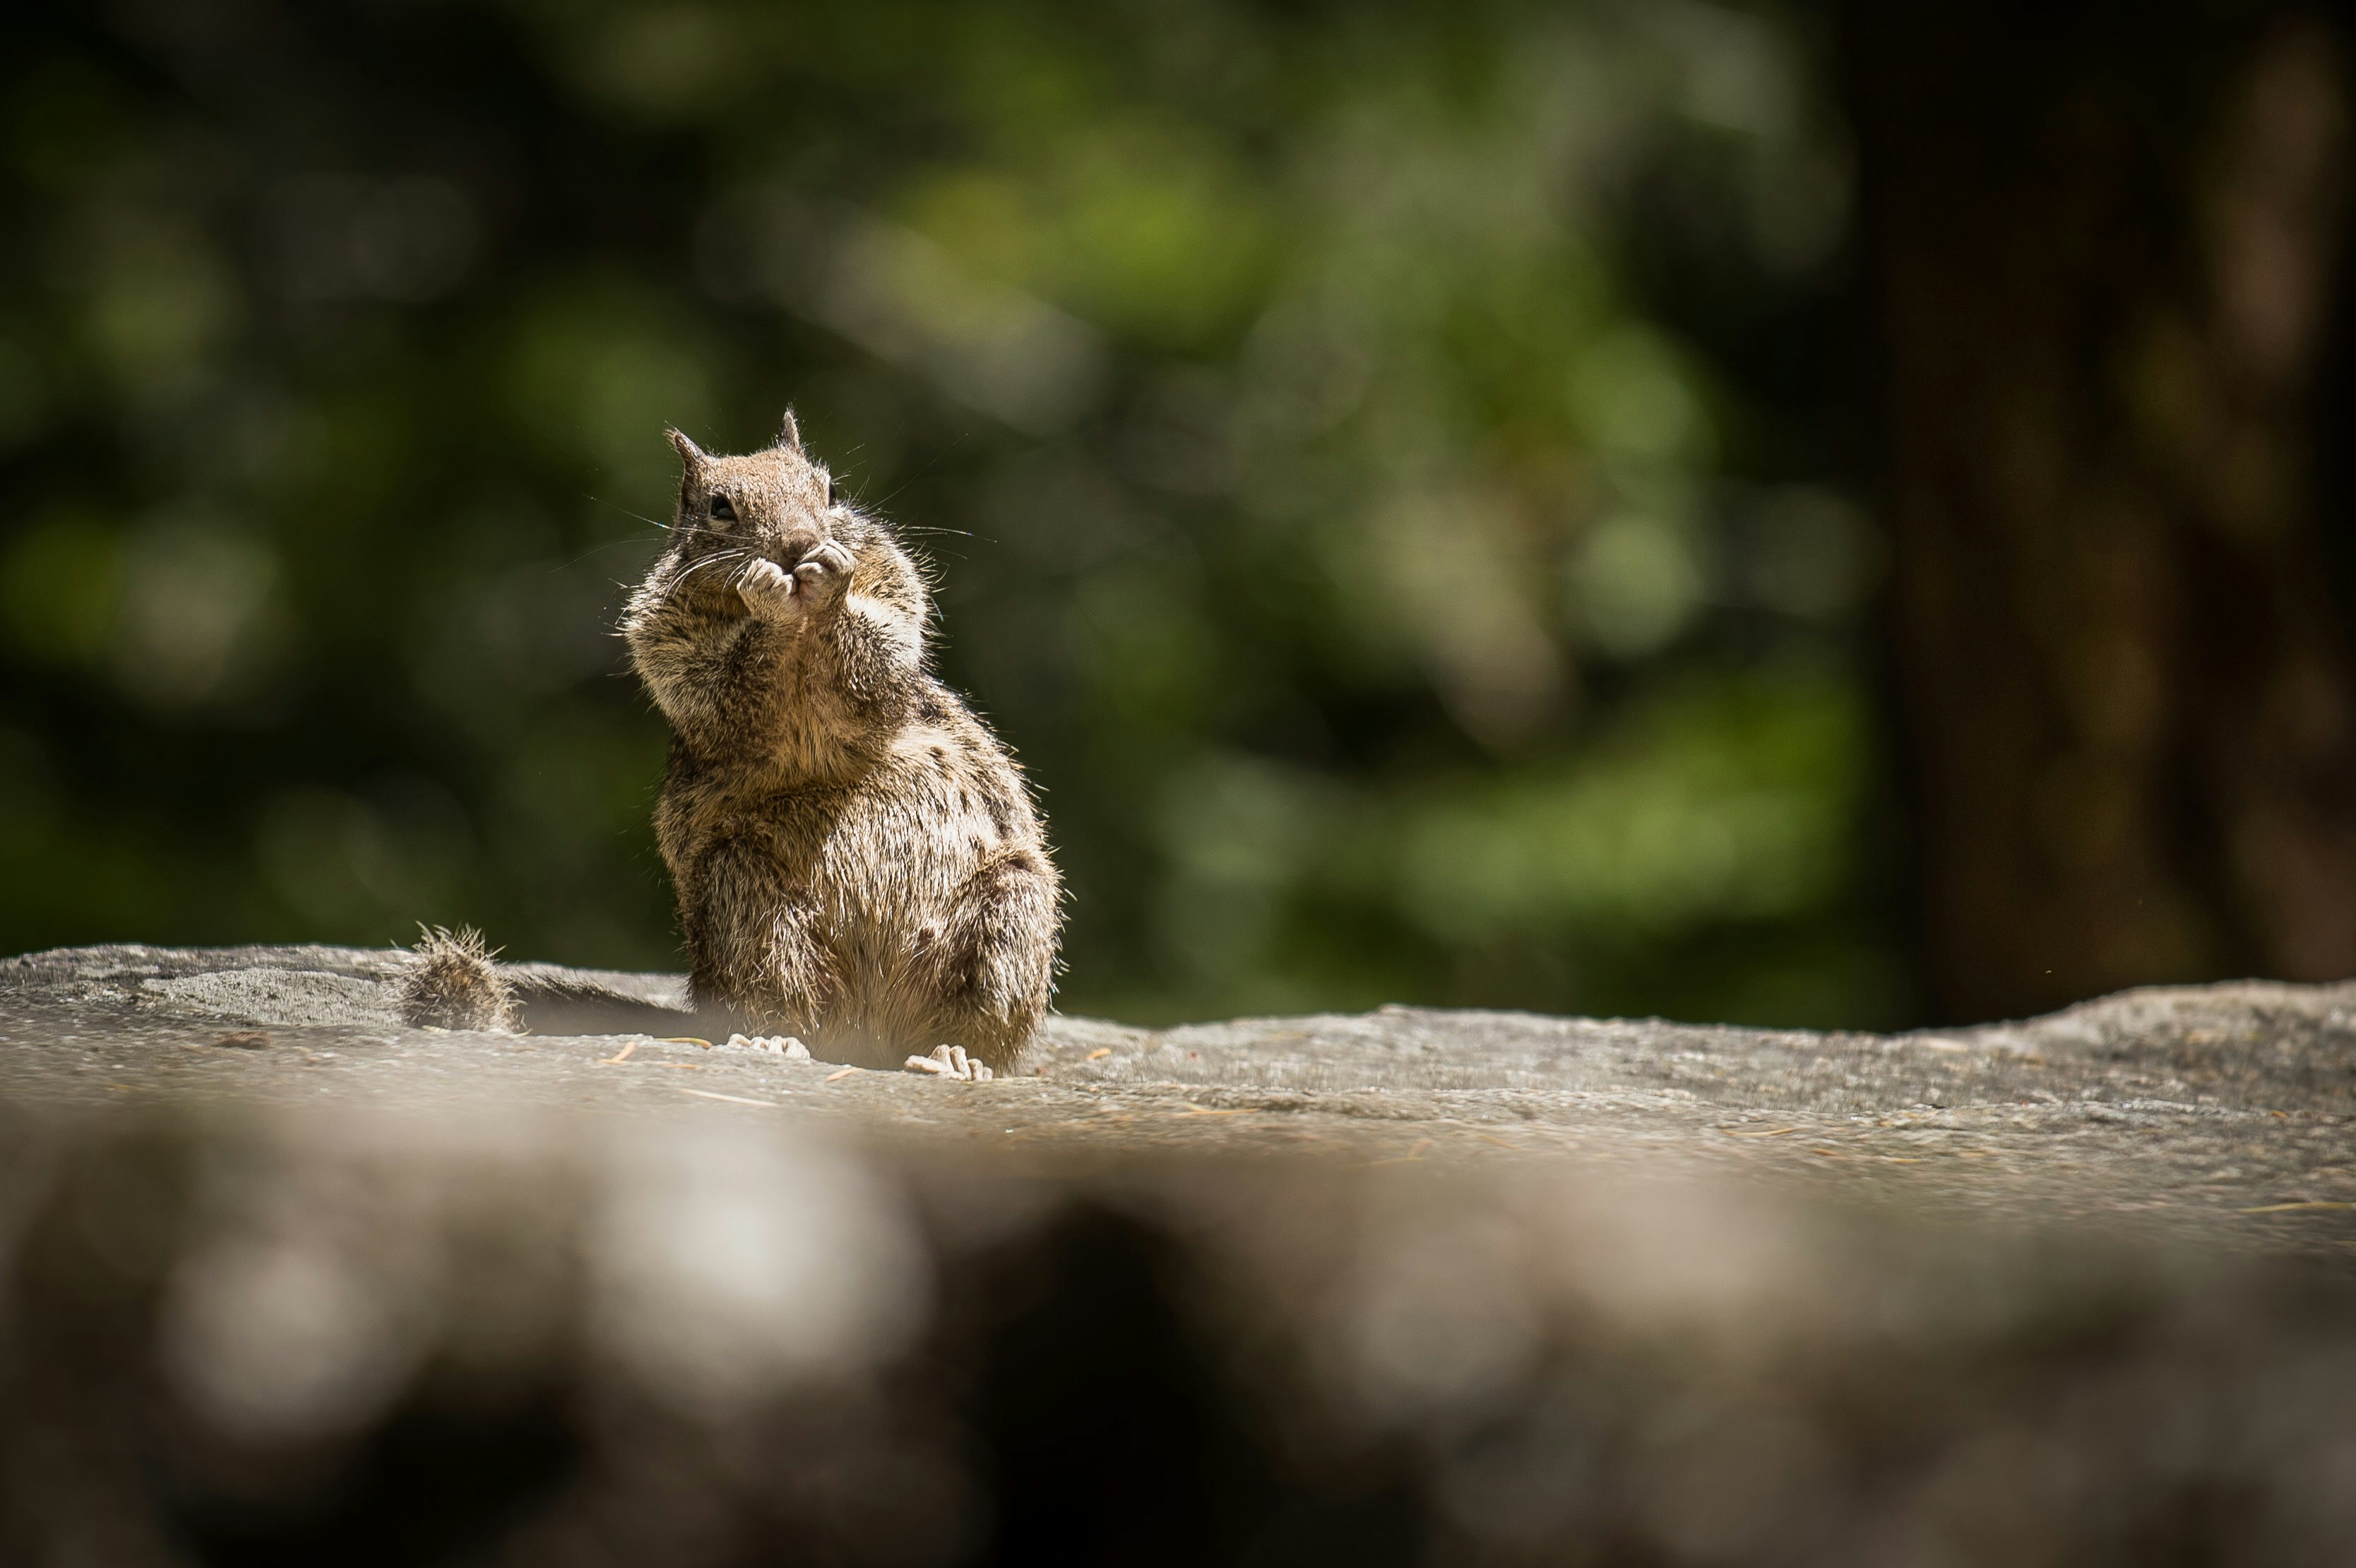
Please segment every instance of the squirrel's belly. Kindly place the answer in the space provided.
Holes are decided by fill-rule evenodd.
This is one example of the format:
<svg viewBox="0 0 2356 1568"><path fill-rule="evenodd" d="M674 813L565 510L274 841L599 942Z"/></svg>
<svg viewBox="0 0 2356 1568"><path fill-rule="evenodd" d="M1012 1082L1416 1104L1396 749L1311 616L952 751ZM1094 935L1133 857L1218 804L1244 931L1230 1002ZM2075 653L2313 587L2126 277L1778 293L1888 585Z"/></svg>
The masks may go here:
<svg viewBox="0 0 2356 1568"><path fill-rule="evenodd" d="M988 820L904 799L845 811L809 865L809 885L812 893L847 925L860 926L898 946L923 940L924 928L937 921L997 846Z"/></svg>
<svg viewBox="0 0 2356 1568"><path fill-rule="evenodd" d="M908 789L904 779L898 788L778 794L723 810L688 812L676 843L664 846L685 897L700 884L732 883L740 886L703 888L741 915L759 919L765 901L799 905L864 949L921 941L923 929L954 900L962 885L1003 846L997 824L969 791L962 801L951 789Z"/></svg>

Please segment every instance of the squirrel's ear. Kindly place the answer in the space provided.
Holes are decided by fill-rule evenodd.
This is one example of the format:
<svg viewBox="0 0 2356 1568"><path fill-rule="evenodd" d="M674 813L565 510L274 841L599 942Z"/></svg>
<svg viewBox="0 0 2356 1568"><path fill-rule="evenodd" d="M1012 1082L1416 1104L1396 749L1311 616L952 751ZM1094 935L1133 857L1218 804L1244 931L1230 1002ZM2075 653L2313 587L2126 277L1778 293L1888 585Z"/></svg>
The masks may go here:
<svg viewBox="0 0 2356 1568"><path fill-rule="evenodd" d="M798 452L802 450L802 445L796 418L789 406L784 413L776 446Z"/></svg>
<svg viewBox="0 0 2356 1568"><path fill-rule="evenodd" d="M674 427L666 432L668 438L679 454L687 468L692 470L701 467L706 460L706 456L689 436Z"/></svg>

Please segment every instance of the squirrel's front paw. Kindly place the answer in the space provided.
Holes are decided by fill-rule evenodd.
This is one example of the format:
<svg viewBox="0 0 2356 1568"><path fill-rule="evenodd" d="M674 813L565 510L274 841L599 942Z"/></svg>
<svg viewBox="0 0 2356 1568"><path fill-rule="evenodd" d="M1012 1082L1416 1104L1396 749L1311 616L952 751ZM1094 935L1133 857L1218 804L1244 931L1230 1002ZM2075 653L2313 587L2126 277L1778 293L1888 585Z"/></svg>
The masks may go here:
<svg viewBox="0 0 2356 1568"><path fill-rule="evenodd" d="M830 601L842 591L855 562L848 551L832 541L824 542L790 571L766 558L754 559L735 574L734 585L751 613L775 621L805 615L814 607Z"/></svg>
<svg viewBox="0 0 2356 1568"><path fill-rule="evenodd" d="M792 572L800 594L809 600L830 596L846 585L854 564L853 557L840 544L832 541L826 541L818 545L809 556L797 565Z"/></svg>
<svg viewBox="0 0 2356 1568"><path fill-rule="evenodd" d="M755 558L738 572L733 579L734 585L750 612L772 619L790 618L804 607L797 603L798 584L797 578L771 561Z"/></svg>

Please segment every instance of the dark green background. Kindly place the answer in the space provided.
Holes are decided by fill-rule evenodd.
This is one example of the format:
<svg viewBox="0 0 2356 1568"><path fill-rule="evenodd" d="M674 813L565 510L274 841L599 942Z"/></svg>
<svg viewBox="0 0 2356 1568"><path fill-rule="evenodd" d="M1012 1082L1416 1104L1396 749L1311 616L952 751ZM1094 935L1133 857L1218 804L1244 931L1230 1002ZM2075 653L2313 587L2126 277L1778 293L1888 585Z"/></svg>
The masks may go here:
<svg viewBox="0 0 2356 1568"><path fill-rule="evenodd" d="M1144 1020L1409 1000L1815 1024L1895 1022L1911 1009L1904 964L1879 929L1877 754L1855 635L1879 572L1871 529L1841 488L1850 363L1841 302L1851 177L1810 13L1690 5L871 4L798 6L126 0L27 28L5 64L0 312L0 949L102 940L402 941L420 920L477 922L515 956L670 968L676 942L647 820L665 740L609 629L670 505L669 423L723 449L764 444L790 401L813 449L937 563L944 668L1018 750L1040 789L1072 894L1064 1008Z"/></svg>

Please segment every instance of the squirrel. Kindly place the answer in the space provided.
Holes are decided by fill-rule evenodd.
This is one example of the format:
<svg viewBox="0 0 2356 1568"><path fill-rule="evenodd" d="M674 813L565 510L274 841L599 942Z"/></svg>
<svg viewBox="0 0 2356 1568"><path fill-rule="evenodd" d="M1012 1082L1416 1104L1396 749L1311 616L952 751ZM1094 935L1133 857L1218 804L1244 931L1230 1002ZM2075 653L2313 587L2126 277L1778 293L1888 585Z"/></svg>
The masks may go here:
<svg viewBox="0 0 2356 1568"><path fill-rule="evenodd" d="M988 728L927 667L931 602L924 575L887 524L838 498L829 469L807 455L790 410L773 446L747 456L708 455L677 429L667 433L683 465L670 542L627 604L621 628L637 671L674 732L655 818L658 844L673 881L694 1009L765 1035L792 1035L829 1059L981 1078L1011 1069L1050 1004L1062 918L1059 880L1023 773ZM427 932L404 983L403 1011L412 1022L462 1027L514 1027L539 993L530 980L496 967L472 933ZM579 983L550 1001L581 1002Z"/></svg>

